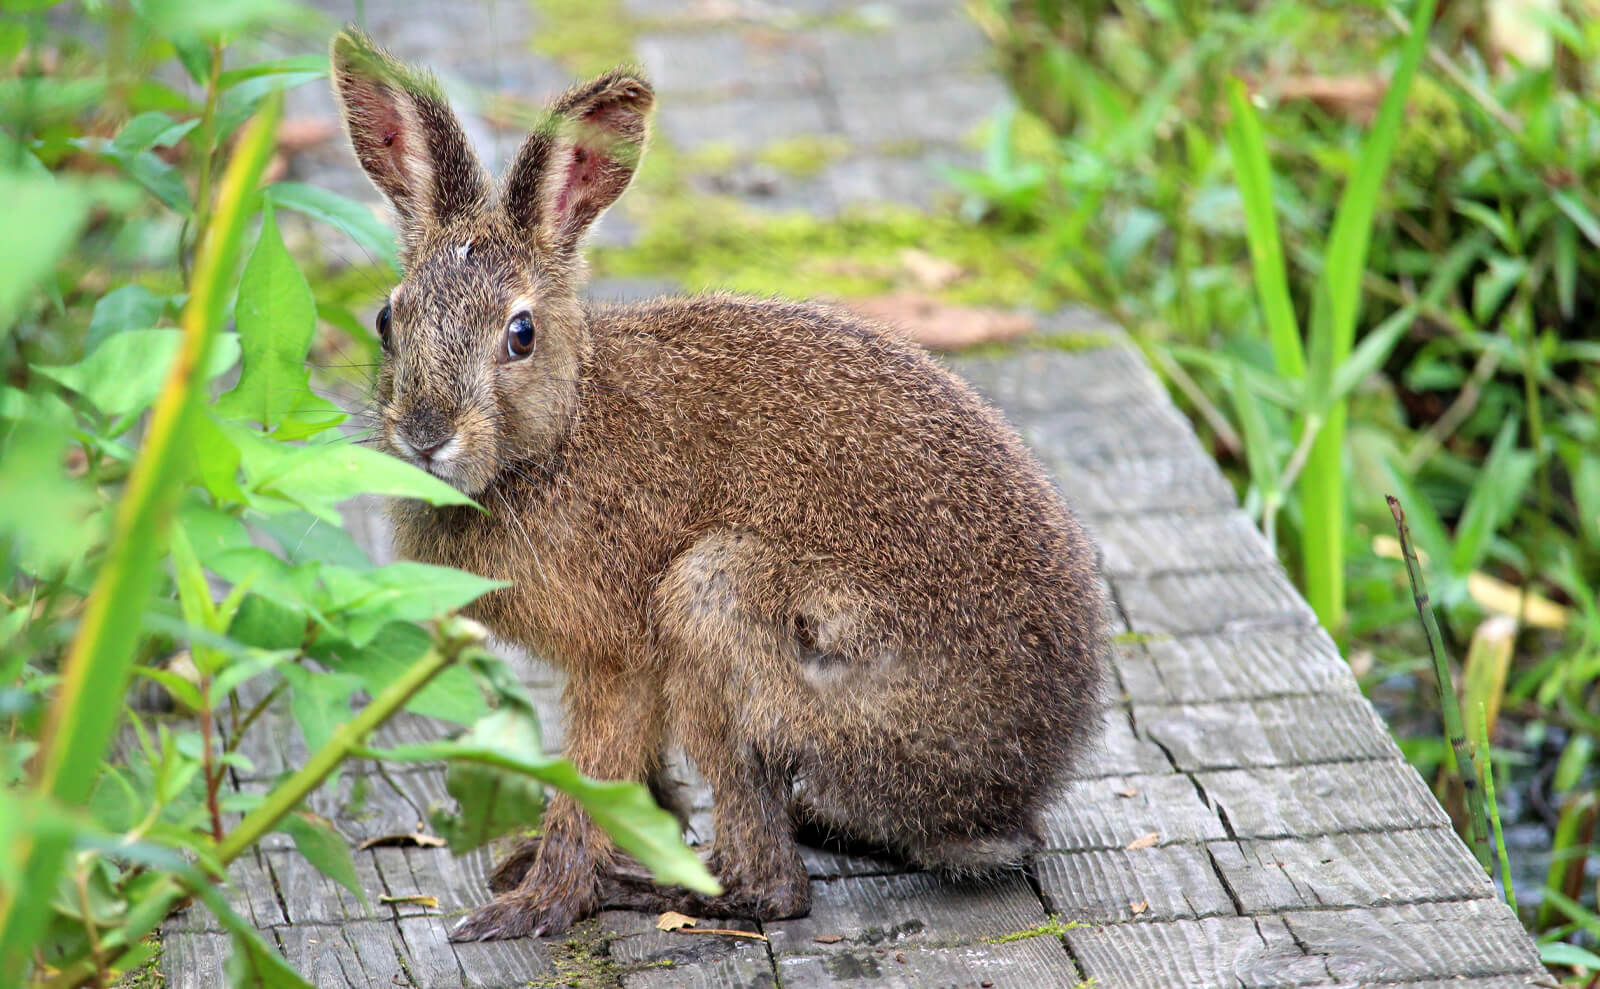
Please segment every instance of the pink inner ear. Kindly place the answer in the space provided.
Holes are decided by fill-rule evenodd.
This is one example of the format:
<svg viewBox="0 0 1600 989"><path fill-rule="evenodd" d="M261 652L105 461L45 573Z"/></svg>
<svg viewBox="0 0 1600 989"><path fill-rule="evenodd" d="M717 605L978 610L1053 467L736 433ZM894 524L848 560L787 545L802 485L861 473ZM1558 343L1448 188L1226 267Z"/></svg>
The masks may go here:
<svg viewBox="0 0 1600 989"><path fill-rule="evenodd" d="M402 116L394 105L380 103L372 117L372 132L394 172L401 181L408 181L411 177L406 166L408 143Z"/></svg>
<svg viewBox="0 0 1600 989"><path fill-rule="evenodd" d="M556 215L564 217L568 214L570 206L584 198L597 177L611 162L610 157L584 147L575 147L571 153L571 162L567 171L566 180L554 203Z"/></svg>

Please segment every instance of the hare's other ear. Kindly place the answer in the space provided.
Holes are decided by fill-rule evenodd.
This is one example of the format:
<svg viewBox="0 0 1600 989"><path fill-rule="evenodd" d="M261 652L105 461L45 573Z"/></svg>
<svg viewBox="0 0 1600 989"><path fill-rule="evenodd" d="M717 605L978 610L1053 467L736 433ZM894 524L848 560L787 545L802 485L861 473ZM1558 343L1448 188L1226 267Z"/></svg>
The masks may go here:
<svg viewBox="0 0 1600 989"><path fill-rule="evenodd" d="M503 200L506 210L537 252L545 254L569 254L577 248L585 233L628 186L640 161L647 135L647 115L655 99L650 85L631 70L618 69L569 91L552 106L545 121L525 141L505 180Z"/></svg>
<svg viewBox="0 0 1600 989"><path fill-rule="evenodd" d="M488 185L483 169L468 144L460 124L431 76L401 64L356 29L348 28L335 37L332 44L332 80L353 149L364 170L397 211L408 252L430 231L481 205L487 199Z"/></svg>

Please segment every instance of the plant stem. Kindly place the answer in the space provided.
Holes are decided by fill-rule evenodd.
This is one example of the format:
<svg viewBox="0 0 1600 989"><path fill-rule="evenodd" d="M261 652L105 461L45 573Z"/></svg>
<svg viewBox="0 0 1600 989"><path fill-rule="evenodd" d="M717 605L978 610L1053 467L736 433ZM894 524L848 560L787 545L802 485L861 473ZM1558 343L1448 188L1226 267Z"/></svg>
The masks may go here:
<svg viewBox="0 0 1600 989"><path fill-rule="evenodd" d="M1498 858L1499 871L1506 902L1516 914L1517 902L1497 803L1487 725L1487 711L1480 703L1477 736L1478 751L1481 755L1480 767L1485 797Z"/></svg>
<svg viewBox="0 0 1600 989"><path fill-rule="evenodd" d="M1461 784L1466 797L1468 838L1475 854L1487 871L1489 863L1487 843L1482 823L1485 818L1482 797L1475 776L1463 773L1461 767L1474 765L1463 726L1462 719L1440 633L1430 602L1402 507L1394 495L1385 495L1396 525L1415 604L1422 622L1433 664L1447 738L1446 761L1448 771Z"/></svg>
<svg viewBox="0 0 1600 989"><path fill-rule="evenodd" d="M369 734L401 709L439 673L454 663L477 640L466 636L456 636L429 650L348 722L342 725L305 765L271 791L264 802L242 820L216 848L216 863L224 867L261 839L300 804L345 759L362 746ZM102 948L124 949L150 934L188 894L188 886L174 875L148 890L125 924L102 940ZM42 989L69 989L83 984L96 970L92 959L83 959L63 967Z"/></svg>

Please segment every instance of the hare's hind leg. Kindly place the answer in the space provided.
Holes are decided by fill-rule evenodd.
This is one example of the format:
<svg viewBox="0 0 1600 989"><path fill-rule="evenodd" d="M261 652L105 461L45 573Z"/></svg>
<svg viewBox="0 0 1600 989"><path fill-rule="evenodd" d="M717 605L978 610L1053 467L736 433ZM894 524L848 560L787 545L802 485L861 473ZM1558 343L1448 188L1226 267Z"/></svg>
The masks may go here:
<svg viewBox="0 0 1600 989"><path fill-rule="evenodd" d="M788 814L793 768L782 742L785 725L799 699L792 644L772 616L774 605L773 575L781 569L760 541L748 535L725 533L704 537L675 561L657 587L652 602L665 677L662 685L669 727L712 788L715 843L708 864L725 889L721 897L708 898L661 890L656 900L642 894L634 905L639 909L687 908L705 915L757 916L768 920L802 915L809 910L809 881L799 855Z"/></svg>

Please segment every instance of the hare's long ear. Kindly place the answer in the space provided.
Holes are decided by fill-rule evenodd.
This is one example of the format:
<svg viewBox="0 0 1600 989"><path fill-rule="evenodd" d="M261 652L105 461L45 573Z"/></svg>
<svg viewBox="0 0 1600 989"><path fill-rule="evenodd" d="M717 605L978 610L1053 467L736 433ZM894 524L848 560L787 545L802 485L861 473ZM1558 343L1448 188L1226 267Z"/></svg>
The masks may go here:
<svg viewBox="0 0 1600 989"><path fill-rule="evenodd" d="M648 83L632 72L620 68L569 91L552 106L545 121L526 139L506 177L503 198L506 210L539 255L571 255L589 228L628 186L641 159L647 135L647 115L655 99Z"/></svg>
<svg viewBox="0 0 1600 989"><path fill-rule="evenodd" d="M356 29L346 28L332 42L332 77L347 131L358 160L377 188L388 198L398 214L407 253L411 253L426 234L487 201L488 179L467 141L459 121L444 100L436 81L429 75L401 64Z"/></svg>

